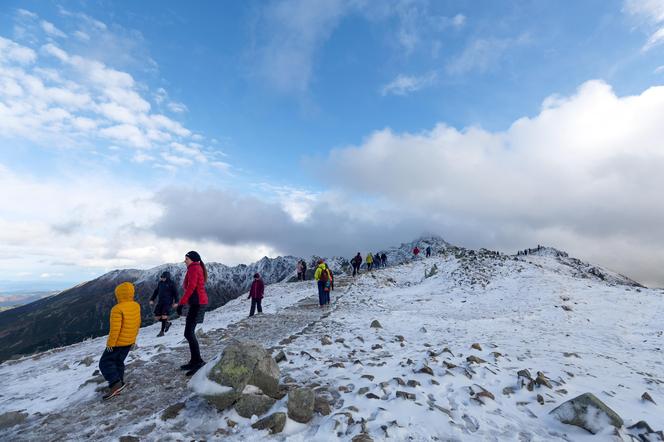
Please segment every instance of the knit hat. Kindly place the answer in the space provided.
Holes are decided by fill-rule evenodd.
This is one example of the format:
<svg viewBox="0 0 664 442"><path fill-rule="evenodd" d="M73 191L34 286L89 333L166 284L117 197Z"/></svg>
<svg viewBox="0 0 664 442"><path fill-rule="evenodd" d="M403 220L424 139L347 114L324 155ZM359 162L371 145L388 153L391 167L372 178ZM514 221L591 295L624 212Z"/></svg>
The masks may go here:
<svg viewBox="0 0 664 442"><path fill-rule="evenodd" d="M165 271L159 276L162 278L167 279L167 280L171 278L170 272L166 271Z"/></svg>
<svg viewBox="0 0 664 442"><path fill-rule="evenodd" d="M198 252L194 251L189 251L185 256L192 260L194 262L200 262L201 260L201 258Z"/></svg>
<svg viewBox="0 0 664 442"><path fill-rule="evenodd" d="M260 278L260 274L259 273L255 273L254 276L254 278Z"/></svg>

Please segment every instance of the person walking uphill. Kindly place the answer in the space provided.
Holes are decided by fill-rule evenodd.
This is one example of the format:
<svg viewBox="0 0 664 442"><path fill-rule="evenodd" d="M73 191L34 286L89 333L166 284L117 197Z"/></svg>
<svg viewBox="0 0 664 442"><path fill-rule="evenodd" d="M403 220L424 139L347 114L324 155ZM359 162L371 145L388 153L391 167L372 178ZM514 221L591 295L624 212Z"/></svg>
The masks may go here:
<svg viewBox="0 0 664 442"><path fill-rule="evenodd" d="M140 305L134 301L134 284L125 281L114 289L117 304L110 311L110 329L106 348L99 362L99 369L109 386L109 392L103 396L104 401L116 396L125 388L124 375L124 362L131 348L136 341L141 322Z"/></svg>
<svg viewBox="0 0 664 442"><path fill-rule="evenodd" d="M370 271L372 270L373 264L373 255L370 253L369 252L366 256L365 260L367 265L367 270Z"/></svg>
<svg viewBox="0 0 664 442"><path fill-rule="evenodd" d="M427 246L425 250L425 255L427 258L431 256L431 254L432 250L430 246Z"/></svg>
<svg viewBox="0 0 664 442"><path fill-rule="evenodd" d="M327 304L328 295L326 293L327 290L328 294L331 287L331 276L326 264L321 260L319 260L319 264L314 273L314 278L317 282L318 291L319 299L319 304L321 307Z"/></svg>
<svg viewBox="0 0 664 442"><path fill-rule="evenodd" d="M254 273L254 279L252 283L249 296L247 299L251 299L251 306L249 316L253 316L256 308L259 314L263 313L262 312L262 307L261 303L264 295L264 283L259 273Z"/></svg>
<svg viewBox="0 0 664 442"><path fill-rule="evenodd" d="M170 272L165 271L160 275L160 280L150 299L150 305L154 304L155 299L158 299L157 304L154 310L155 319L161 322L161 330L157 336L158 337L162 337L169 330L171 323L168 319L171 310L171 305L176 309L178 302L178 293L175 285L171 278Z"/></svg>
<svg viewBox="0 0 664 442"><path fill-rule="evenodd" d="M359 270L362 262L362 258L360 252L358 252L356 256L350 261L353 268L353 272L352 276L356 276L356 274L359 274Z"/></svg>
<svg viewBox="0 0 664 442"><path fill-rule="evenodd" d="M189 305L185 323L184 337L188 342L190 350L190 361L180 367L183 370L187 370L186 376L191 376L197 372L205 363L201 357L199 345L195 333L196 324L203 322L204 314L208 301L205 285L208 276L206 268L199 254L194 251L190 251L185 256L185 263L187 266L187 272L184 281L184 293L177 308L178 317L182 315L182 310L185 305Z"/></svg>

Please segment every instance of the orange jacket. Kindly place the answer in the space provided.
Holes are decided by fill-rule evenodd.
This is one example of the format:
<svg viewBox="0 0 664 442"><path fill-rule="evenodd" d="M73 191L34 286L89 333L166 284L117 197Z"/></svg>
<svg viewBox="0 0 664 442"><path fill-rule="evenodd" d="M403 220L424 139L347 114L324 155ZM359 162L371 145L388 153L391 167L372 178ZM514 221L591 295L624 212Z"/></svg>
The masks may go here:
<svg viewBox="0 0 664 442"><path fill-rule="evenodd" d="M118 303L111 309L110 318L110 329L107 344L108 347L126 346L135 344L141 322L141 318L140 305L134 301L134 285L128 282L124 282L115 288L115 295Z"/></svg>

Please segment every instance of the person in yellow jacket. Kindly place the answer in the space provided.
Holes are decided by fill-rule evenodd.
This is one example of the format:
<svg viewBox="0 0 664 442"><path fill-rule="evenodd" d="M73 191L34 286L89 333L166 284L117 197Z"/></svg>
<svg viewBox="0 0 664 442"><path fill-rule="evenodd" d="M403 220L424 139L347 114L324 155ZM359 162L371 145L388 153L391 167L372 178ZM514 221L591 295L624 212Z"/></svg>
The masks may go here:
<svg viewBox="0 0 664 442"><path fill-rule="evenodd" d="M319 298L319 302L320 308L329 303L329 291L332 285L332 277L331 273L329 269L323 260L319 260L318 265L316 269L314 274L314 278L317 282L318 292Z"/></svg>
<svg viewBox="0 0 664 442"><path fill-rule="evenodd" d="M370 271L372 270L373 266L373 261L374 259L372 254L370 253L369 252L366 256L365 261L367 265L367 270Z"/></svg>
<svg viewBox="0 0 664 442"><path fill-rule="evenodd" d="M125 388L124 375L124 362L131 348L136 341L141 322L141 316L140 305L134 301L134 284L125 281L115 288L117 303L111 310L110 317L110 329L106 348L99 362L99 370L109 384L109 392L102 398L106 400L118 395Z"/></svg>

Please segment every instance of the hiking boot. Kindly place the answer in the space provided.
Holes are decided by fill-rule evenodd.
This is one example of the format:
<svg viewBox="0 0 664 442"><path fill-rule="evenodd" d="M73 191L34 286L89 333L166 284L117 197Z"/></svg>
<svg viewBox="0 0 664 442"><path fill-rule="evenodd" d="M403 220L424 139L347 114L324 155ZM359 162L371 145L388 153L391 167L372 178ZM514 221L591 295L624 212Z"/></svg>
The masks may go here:
<svg viewBox="0 0 664 442"><path fill-rule="evenodd" d="M193 376L197 371L205 365L205 362L201 361L200 363L194 364L192 365L190 370L186 372L185 376L189 377Z"/></svg>
<svg viewBox="0 0 664 442"><path fill-rule="evenodd" d="M193 362L188 362L188 363L181 366L180 365L180 370L189 370L193 368L195 364L191 363Z"/></svg>
<svg viewBox="0 0 664 442"><path fill-rule="evenodd" d="M167 333L170 328L172 324L170 321L167 321L165 325L164 332L165 333Z"/></svg>
<svg viewBox="0 0 664 442"><path fill-rule="evenodd" d="M156 336L159 337L163 337L164 335L164 331L160 331L160 333Z"/></svg>
<svg viewBox="0 0 664 442"><path fill-rule="evenodd" d="M120 394L120 393L126 386L126 384L122 381L117 381L110 387L109 392L105 395L103 396L103 400L107 400L112 398Z"/></svg>

